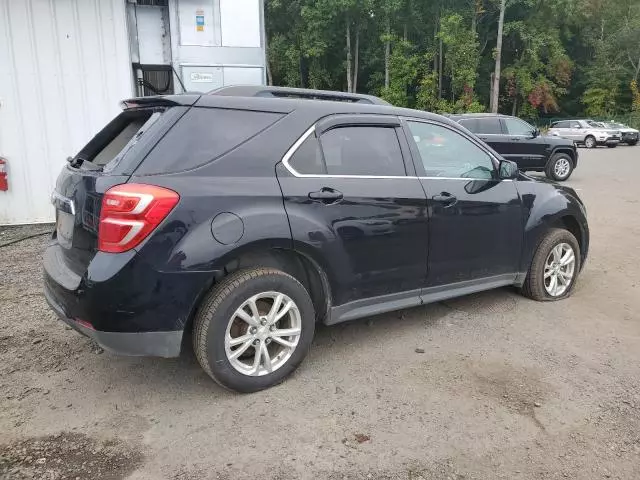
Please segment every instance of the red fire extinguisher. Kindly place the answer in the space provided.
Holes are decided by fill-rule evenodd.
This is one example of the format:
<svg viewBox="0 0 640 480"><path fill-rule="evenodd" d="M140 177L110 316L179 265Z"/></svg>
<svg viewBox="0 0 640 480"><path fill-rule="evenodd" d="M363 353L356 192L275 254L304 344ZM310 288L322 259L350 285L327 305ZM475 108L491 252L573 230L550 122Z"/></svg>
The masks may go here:
<svg viewBox="0 0 640 480"><path fill-rule="evenodd" d="M7 162L5 158L0 157L0 191L7 191L8 189L7 170Z"/></svg>

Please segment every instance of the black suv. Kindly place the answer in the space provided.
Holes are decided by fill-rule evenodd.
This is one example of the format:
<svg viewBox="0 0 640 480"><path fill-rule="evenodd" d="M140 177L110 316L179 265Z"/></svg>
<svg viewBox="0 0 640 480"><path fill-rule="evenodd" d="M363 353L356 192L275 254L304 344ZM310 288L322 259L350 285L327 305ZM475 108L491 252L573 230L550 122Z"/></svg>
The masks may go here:
<svg viewBox="0 0 640 480"><path fill-rule="evenodd" d="M455 122L438 115L384 105L382 101L365 96L271 88L227 88L208 95L140 98L124 102L124 111L93 138L61 172L52 198L57 212L57 228L44 254L45 294L50 305L66 323L113 352L133 355L178 356L184 338L192 338L196 356L206 372L222 385L245 393L278 384L302 362L312 341L316 321L332 324L508 285L520 287L525 295L537 300L559 300L570 294L588 253L589 235L584 205L572 189L530 179Z"/></svg>
<svg viewBox="0 0 640 480"><path fill-rule="evenodd" d="M558 181L566 181L577 166L578 157L577 148L573 141L555 136L543 136L538 129L518 118L504 115L492 114L464 114L450 116L493 148L504 158L516 162L520 170L544 172L548 178Z"/></svg>

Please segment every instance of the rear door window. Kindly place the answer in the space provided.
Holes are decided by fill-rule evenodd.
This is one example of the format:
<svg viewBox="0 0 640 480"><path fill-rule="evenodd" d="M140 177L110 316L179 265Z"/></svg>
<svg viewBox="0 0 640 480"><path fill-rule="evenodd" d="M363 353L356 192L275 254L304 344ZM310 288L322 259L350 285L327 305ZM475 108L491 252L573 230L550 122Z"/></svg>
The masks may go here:
<svg viewBox="0 0 640 480"><path fill-rule="evenodd" d="M463 126L468 130L473 133L478 133L478 121L475 119L463 119L465 120L460 120L458 123Z"/></svg>
<svg viewBox="0 0 640 480"><path fill-rule="evenodd" d="M490 118L485 118L477 119L478 124L476 133L481 134L489 134L498 135L503 133L500 123L499 118L495 117Z"/></svg>
<svg viewBox="0 0 640 480"><path fill-rule="evenodd" d="M311 134L298 148L288 162L294 170L300 174L311 175L326 174L326 167L325 167L320 146L315 134Z"/></svg>
<svg viewBox="0 0 640 480"><path fill-rule="evenodd" d="M323 134L320 138L328 175L369 176L407 176L400 147L395 128L391 127L364 126L334 128Z"/></svg>
<svg viewBox="0 0 640 480"><path fill-rule="evenodd" d="M284 115L280 113L214 108L200 108L196 107L190 109L164 137L155 148L163 154L148 157L135 172L142 175L168 173L193 169L213 161L249 140L273 124Z"/></svg>

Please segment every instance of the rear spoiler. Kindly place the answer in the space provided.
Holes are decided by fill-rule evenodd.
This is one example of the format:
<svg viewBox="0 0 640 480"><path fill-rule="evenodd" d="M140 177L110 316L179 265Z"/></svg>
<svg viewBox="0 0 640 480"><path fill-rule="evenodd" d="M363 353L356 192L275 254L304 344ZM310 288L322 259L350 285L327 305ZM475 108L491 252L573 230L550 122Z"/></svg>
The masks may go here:
<svg viewBox="0 0 640 480"><path fill-rule="evenodd" d="M186 94L176 95L158 96L138 97L124 100L120 102L120 107L124 110L142 107L151 107L156 106L160 107L183 106L192 106L200 98L201 94L197 93L198 94Z"/></svg>

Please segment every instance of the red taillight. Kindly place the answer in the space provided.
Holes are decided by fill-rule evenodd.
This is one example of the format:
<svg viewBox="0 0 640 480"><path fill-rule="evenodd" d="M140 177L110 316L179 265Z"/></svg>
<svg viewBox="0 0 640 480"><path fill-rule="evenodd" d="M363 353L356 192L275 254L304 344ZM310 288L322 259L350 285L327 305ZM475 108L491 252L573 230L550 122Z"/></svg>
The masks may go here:
<svg viewBox="0 0 640 480"><path fill-rule="evenodd" d="M123 184L110 188L103 196L101 209L98 242L98 249L103 252L118 253L126 251L135 247L155 229L166 217L179 201L179 195L174 191L158 186L142 184Z"/></svg>

